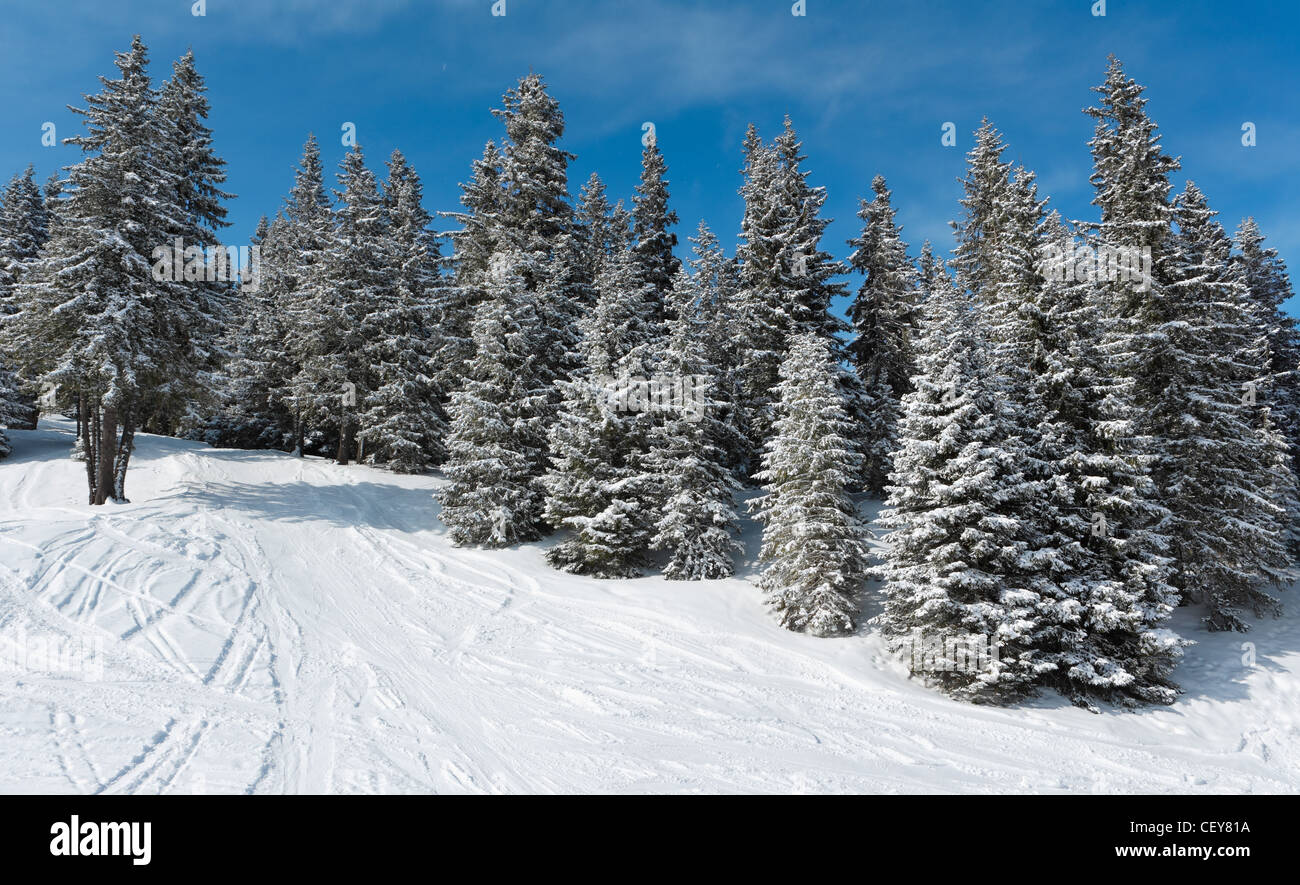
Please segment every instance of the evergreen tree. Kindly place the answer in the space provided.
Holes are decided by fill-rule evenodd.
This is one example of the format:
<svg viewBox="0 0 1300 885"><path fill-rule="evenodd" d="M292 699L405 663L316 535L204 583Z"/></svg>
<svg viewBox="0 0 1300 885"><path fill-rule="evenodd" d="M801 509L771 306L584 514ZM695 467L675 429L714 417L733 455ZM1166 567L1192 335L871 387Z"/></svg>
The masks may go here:
<svg viewBox="0 0 1300 885"><path fill-rule="evenodd" d="M1101 304L1107 306L1105 352L1138 417L1138 434L1152 441L1152 474L1169 517L1160 529L1170 536L1176 571L1171 580L1187 603L1198 597L1207 605L1210 629L1247 629L1239 611L1244 607L1262 613L1277 610L1277 603L1263 588L1280 578L1278 555L1286 499L1275 494L1285 479L1273 463L1276 440L1267 417L1242 404L1242 385L1264 373L1267 358L1253 329L1248 293L1232 273L1225 236L1195 187L1185 192L1176 222L1169 177L1180 165L1162 151L1156 124L1147 113L1142 87L1126 75L1119 61L1111 57L1098 107L1085 110L1098 121L1093 141L1095 203L1102 209L1097 242L1110 253L1142 254L1142 274L1122 273L1099 281ZM1230 523L1210 517L1211 508L1240 508Z"/></svg>
<svg viewBox="0 0 1300 885"><path fill-rule="evenodd" d="M655 139L651 138L643 150L641 178L633 202L632 217L633 221L634 251L642 281L647 325L652 339L658 339L662 333L661 326L665 319L665 302L681 263L673 253L678 238L669 229L679 221L677 215L669 207L668 181L664 178L668 167Z"/></svg>
<svg viewBox="0 0 1300 885"><path fill-rule="evenodd" d="M499 264L506 248L501 231L504 225L505 191L502 179L503 158L495 143L489 140L481 158L472 164L472 175L469 183L462 183L460 201L464 211L444 214L461 225L461 229L448 234L453 248L451 281L441 300L440 321L440 342L436 358L437 368L434 378L447 397L465 383L468 364L473 356L472 326L478 306L483 302L493 269L494 258Z"/></svg>
<svg viewBox="0 0 1300 885"><path fill-rule="evenodd" d="M487 298L480 307L473 328L474 356L468 367L466 384L451 396L447 460L443 468L450 482L440 495L442 517L454 544L501 547L540 537L543 496L535 466L545 457L545 430L541 417L550 391L542 382L537 356L542 335L534 301L518 268L526 264L525 257L506 252L498 274L491 279Z"/></svg>
<svg viewBox="0 0 1300 885"><path fill-rule="evenodd" d="M21 308L15 289L18 279L38 256L48 237L48 213L39 188L34 181L34 169L29 165L23 174L14 176L5 190L0 206L0 342L4 339L7 325L12 326L15 316ZM34 398L17 374L15 364L0 351L0 436L4 427L34 429L38 412ZM6 445L0 440L0 448Z"/></svg>
<svg viewBox="0 0 1300 885"><path fill-rule="evenodd" d="M760 559L764 567L759 580L769 605L779 613L783 627L826 636L852 630L857 609L856 595L868 568L865 532L846 489L858 471L860 458L849 439L852 427L837 380L835 354L826 338L812 330L796 336L781 366L778 415L773 436L766 446L760 478L765 494L753 503L764 527Z"/></svg>
<svg viewBox="0 0 1300 885"><path fill-rule="evenodd" d="M660 369L661 384L672 382L673 388L664 419L652 431L646 464L652 486L659 489L663 503L652 548L671 551L664 575L670 579L696 580L729 577L734 573L733 555L741 548L735 537L739 527L733 493L739 488L716 441L727 437L719 416L721 404L714 393L720 372L706 357L711 318L704 313L714 292L709 278L688 277L683 271L676 281L668 310L670 331Z"/></svg>
<svg viewBox="0 0 1300 885"><path fill-rule="evenodd" d="M155 248L169 243L182 210L178 203L178 169L169 138L156 113L157 97L147 73L147 51L137 35L129 52L117 54L120 79L102 79L103 92L86 98L87 108L76 111L86 119L88 134L67 140L83 148L86 158L68 168L69 191L59 204L50 242L18 286L24 309L17 320L15 338L28 376L78 393L86 459L91 503L125 499L125 477L142 407L170 390L178 378L191 378L201 371L205 353L188 347L187 329L206 328L218 320L213 304L182 281L154 279Z"/></svg>
<svg viewBox="0 0 1300 885"><path fill-rule="evenodd" d="M291 293L288 277L287 221L281 213L272 220L262 217L250 244L258 249L257 274L239 286L237 304L223 346L231 355L225 369L225 395L219 414L192 434L214 446L290 450L295 446L295 418L283 401L282 393L292 376L292 367L286 350L288 297Z"/></svg>
<svg viewBox="0 0 1300 885"><path fill-rule="evenodd" d="M1082 704L1094 699L1171 703L1177 692L1169 676L1180 657L1182 642L1166 625L1179 596L1170 584L1169 540L1160 528L1167 517L1150 474L1150 441L1136 434L1136 416L1122 386L1111 377L1103 351L1106 328L1095 279L1057 272L1064 266L1047 262L1039 266L1044 273L1023 315L1031 319L1018 338L1035 400L1042 408L1036 431L1037 455L1050 466L1046 497L1056 505L1048 511L1069 569L1058 578L1067 600L1052 614L1060 628L1047 635L1047 650L1056 669L1044 671L1044 682ZM1044 250L1056 261L1074 261L1075 239L1055 212L1044 221Z"/></svg>
<svg viewBox="0 0 1300 885"><path fill-rule="evenodd" d="M1037 530L1022 519L1024 507L1042 492L1042 485L1026 478L1019 464L1020 452L1008 445L1007 418L998 401L1001 391L986 362L984 336L968 297L951 284L932 283L925 305L914 389L903 397L903 419L882 524L891 529L881 573L885 609L878 619L895 650L912 649L917 642L946 649L951 642L973 642L999 649L997 659L959 667L950 661L925 673L947 691L976 700L1009 700L1032 691L1039 655L1034 646L1045 588L1037 552Z"/></svg>
<svg viewBox="0 0 1300 885"><path fill-rule="evenodd" d="M1265 239L1254 219L1248 217L1240 225L1235 240L1238 253L1233 259L1233 266L1238 276L1247 288L1253 305L1253 316L1256 327L1263 335L1267 348L1266 359L1258 385L1267 398L1276 426L1289 443L1294 469L1300 469L1300 329L1295 318L1285 312L1285 303L1294 295L1287 268L1275 249L1264 246Z"/></svg>
<svg viewBox="0 0 1300 885"><path fill-rule="evenodd" d="M349 151L341 165L335 223L324 250L308 278L299 281L300 296L296 305L294 350L301 368L290 384L297 409L318 428L333 428L338 440L336 460L346 465L353 456L361 416L369 405L375 409L375 416L383 418L393 404L393 390L377 401L372 400L380 385L375 361L384 359L387 333L381 319L395 319L384 309L397 307L392 269L396 267L390 222L373 173L366 167L360 146Z"/></svg>
<svg viewBox="0 0 1300 885"><path fill-rule="evenodd" d="M819 216L826 199L826 190L808 185L800 144L788 117L783 131L770 146L763 143L752 124L745 137L745 180L741 189L745 210L737 256L741 286L737 296L737 330L738 374L743 402L739 424L747 434L752 462L770 434L775 414L773 398L782 361L792 337L811 331L823 336L834 349L842 349L836 336L849 327L829 310L834 297L843 294L843 285L831 279L846 269L820 248L820 240L830 220ZM851 371L840 370L838 383L854 421L863 418L863 394Z"/></svg>
<svg viewBox="0 0 1300 885"><path fill-rule="evenodd" d="M142 405L140 416L143 430L169 435L175 433L183 416L194 408L215 405L213 393L220 384L220 369L230 356L221 345L221 338L235 308L230 257L218 242L217 230L229 226L223 201L235 196L220 190L226 179L225 164L212 147L212 132L206 123L209 112L205 82L196 69L192 50L173 63L173 75L159 90L156 113L164 143L161 153L166 157L175 183L174 214L170 221L172 242L179 240L189 250L198 248L202 277L193 279L187 266L183 296L178 300L174 327L167 336L176 343L172 364L189 364L192 371L166 379Z"/></svg>
<svg viewBox="0 0 1300 885"><path fill-rule="evenodd" d="M446 457L442 441L448 427L440 406L442 397L434 379L434 357L440 347L437 324L437 295L441 293L438 246L427 229L431 219L421 205L422 189L419 177L400 152L395 150L388 164L389 174L382 198L388 221L388 249L382 255L391 259L389 285L378 290L375 306L366 320L362 346L364 360L373 376L374 391L365 401L358 438L373 462L383 463L396 472L417 473Z"/></svg>
<svg viewBox="0 0 1300 885"><path fill-rule="evenodd" d="M572 529L573 535L547 551L548 561L559 569L602 577L625 577L638 575L651 540L653 514L647 507L649 478L642 474L643 428L629 408L629 379L625 373L627 357L643 339L645 319L641 301L641 276L633 253L625 247L605 265L597 282L597 299L593 311L581 322L582 367L572 380L559 383L562 394L559 415L549 431L550 468L542 481L547 492L545 515L552 527Z"/></svg>
<svg viewBox="0 0 1300 885"><path fill-rule="evenodd" d="M1190 182L1175 203L1174 267L1166 293L1171 320L1166 326L1167 353L1176 359L1170 384L1156 408L1144 417L1160 431L1161 449L1154 472L1171 515L1169 532L1179 567L1174 583L1188 601L1199 600L1207 607L1206 624L1212 629L1250 629L1240 616L1243 608L1258 615L1280 613L1280 603L1266 591L1289 577L1284 544L1289 526L1286 505L1294 499L1294 484L1284 447L1267 414L1242 390L1260 376L1268 345L1255 324L1249 290L1230 266L1231 242L1199 190Z"/></svg>
<svg viewBox="0 0 1300 885"><path fill-rule="evenodd" d="M567 188L567 165L575 156L557 146L564 133L564 116L539 74L530 73L503 96L503 107L492 112L504 125L507 138L503 151L501 174L504 193L500 225L496 232L499 242L513 253L513 272L521 276L543 323L539 334L538 369L543 385L552 386L566 376L573 345L573 330L570 325L577 313L570 294L563 286L547 284L564 236L570 232L574 219ZM543 419L549 421L559 394L552 388Z"/></svg>
<svg viewBox="0 0 1300 885"><path fill-rule="evenodd" d="M714 434L713 443L722 450L726 466L738 478L747 478L747 440L743 425L740 367L736 346L738 275L735 261L727 258L717 238L702 220L696 236L690 238L693 256L689 262L690 274L686 291L694 293L693 299L703 324L698 343L703 360L713 368L712 398L716 405L715 421L711 423Z"/></svg>
<svg viewBox="0 0 1300 885"><path fill-rule="evenodd" d="M850 308L849 315L855 336L848 349L866 397L868 421L862 429L860 444L864 455L864 487L875 495L883 491L889 470L889 457L895 448L901 398L910 388L910 378L915 370L913 349L917 323L918 272L908 257L884 178L877 175L871 184L875 197L871 202L862 201L859 217L863 222L862 235L848 242L854 249L849 266L864 275L864 281Z"/></svg>
<svg viewBox="0 0 1300 885"><path fill-rule="evenodd" d="M574 216L573 232L576 242L584 257L586 278L594 282L607 262L616 252L621 244L612 219L612 208L608 201L605 184L594 171L581 191ZM594 289L590 296L591 300L585 306L590 306L594 301Z"/></svg>
<svg viewBox="0 0 1300 885"><path fill-rule="evenodd" d="M294 452L300 455L305 453L308 442L308 430L341 408L342 384L349 379L329 378L330 391L316 389L304 383L307 361L314 347L329 348L325 342L315 342L312 337L313 326L320 324L319 308L314 302L317 297L332 298L330 293L322 291L325 272L322 266L335 244L335 221L330 199L324 183L324 170L315 134L309 134L284 210L283 265L277 268L273 261L270 268L278 279L269 280L284 326L282 378L284 382L272 395L293 417ZM322 439L316 438L311 443L323 453ZM331 394L337 398L328 403L324 397Z"/></svg>

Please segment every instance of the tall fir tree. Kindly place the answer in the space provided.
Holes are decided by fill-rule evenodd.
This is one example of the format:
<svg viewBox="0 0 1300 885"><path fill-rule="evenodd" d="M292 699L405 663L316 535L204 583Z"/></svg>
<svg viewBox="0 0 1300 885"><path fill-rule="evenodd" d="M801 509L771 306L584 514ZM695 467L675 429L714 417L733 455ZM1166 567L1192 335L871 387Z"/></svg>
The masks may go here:
<svg viewBox="0 0 1300 885"><path fill-rule="evenodd" d="M843 284L832 279L846 269L821 247L820 241L830 220L820 215L827 196L824 188L809 185L800 144L788 117L782 132L771 145L764 144L752 124L746 134L744 180L741 190L745 208L737 256L740 284L737 300L737 326L735 334L742 404L739 423L747 436L751 468L770 433L775 416L773 396L781 363L792 338L809 331L822 335L833 349L842 350L838 335L849 327L830 311L833 298L843 294ZM864 405L862 391L852 371L839 370L839 386L854 420L862 420Z"/></svg>
<svg viewBox="0 0 1300 885"><path fill-rule="evenodd" d="M1286 312L1285 304L1294 294L1286 264L1274 248L1264 246L1265 238L1254 218L1246 218L1240 225L1235 238L1237 253L1233 259L1233 267L1243 284L1247 287L1253 308L1252 313L1256 328L1263 336L1266 348L1265 363L1258 384L1268 403L1277 428L1288 441L1294 469L1300 469L1300 329L1296 319Z"/></svg>
<svg viewBox="0 0 1300 885"><path fill-rule="evenodd" d="M474 357L468 366L466 384L451 395L448 457L443 469L450 483L439 495L442 521L449 527L452 542L460 546L502 547L540 537L544 499L536 468L546 453L545 427L540 416L550 393L537 357L542 334L534 300L521 270L528 260L517 253L505 253L473 324Z"/></svg>
<svg viewBox="0 0 1300 885"><path fill-rule="evenodd" d="M1257 615L1280 613L1280 603L1268 591L1290 577L1285 545L1289 530L1287 504L1294 500L1294 484L1283 441L1253 391L1266 360L1267 342L1254 321L1250 292L1230 264L1231 242L1200 191L1190 182L1174 205L1173 271L1166 294L1172 321L1166 326L1167 352L1177 360L1159 410L1146 416L1160 432L1161 450L1154 472L1171 515L1169 531L1179 569L1174 581L1186 600L1204 603L1210 629L1250 629L1241 614L1247 608Z"/></svg>
<svg viewBox="0 0 1300 885"><path fill-rule="evenodd" d="M157 94L149 81L147 49L137 35L129 51L117 54L118 79L102 79L103 91L86 98L87 107L76 111L85 118L88 134L66 140L81 147L87 157L68 168L68 187L59 202L51 239L18 288L25 307L15 333L29 375L49 384L76 391L87 459L88 496L93 504L125 499L125 481L135 431L150 404L174 389L178 379L201 375L207 353L191 345L190 329L209 329L221 320L216 304L184 280L155 277L156 250L170 245L184 211L179 199L181 173L169 127L159 120Z"/></svg>
<svg viewBox="0 0 1300 885"><path fill-rule="evenodd" d="M581 190L574 215L573 235L584 259L586 278L593 281L597 278L607 262L616 252L620 244L612 216L612 207L608 200L606 187L597 173L593 172ZM594 291L585 306L589 307L594 301Z"/></svg>
<svg viewBox="0 0 1300 885"><path fill-rule="evenodd" d="M573 379L560 383L562 398L558 417L549 432L550 467L542 481L547 492L545 515L550 525L573 533L546 553L549 563L566 571L603 577L629 577L641 572L652 537L653 514L647 507L649 479L642 472L641 458L645 445L643 426L629 409L629 381L625 371L629 354L644 341L645 316L641 299L642 277L631 249L623 248L606 263L597 281L597 299L594 308L581 323L582 366Z"/></svg>
<svg viewBox="0 0 1300 885"><path fill-rule="evenodd" d="M291 383L295 403L317 428L329 428L337 438L336 461L345 465L354 457L357 434L368 407L376 409L375 417L386 419L388 399L373 400L381 384L376 372L387 370L382 364L388 333L381 320L394 318L385 311L398 305L394 293L396 261L389 217L373 173L367 168L359 145L348 152L340 168L336 220L319 262L313 266L311 275L299 283L302 296L296 305L294 350L302 367ZM369 437L382 446L373 428L366 427Z"/></svg>
<svg viewBox="0 0 1300 885"><path fill-rule="evenodd" d="M781 366L777 417L773 435L766 445L760 479L766 494L752 502L763 530L759 584L784 627L823 636L852 631L858 609L857 597L867 570L866 533L847 490L860 468L860 457L850 439L853 429L838 382L835 353L824 335L808 330L795 337Z"/></svg>
<svg viewBox="0 0 1300 885"><path fill-rule="evenodd" d="M1060 627L1047 635L1047 658L1056 667L1044 670L1044 683L1080 703L1100 701L1170 703L1177 694L1170 675L1181 656L1182 641L1166 625L1179 596L1170 585L1169 541L1160 528L1167 517L1151 475L1150 441L1137 434L1132 404L1110 376L1102 345L1105 330L1095 277L1062 272L1076 257L1075 237L1054 211L1043 222L1040 275L1020 313L1023 325L1013 337L1017 344L1010 352L1022 358L1040 415L1034 433L1035 455L1049 467L1045 498L1055 506L1044 511L1059 540L1068 569L1058 578L1065 600L1051 615Z"/></svg>
<svg viewBox="0 0 1300 885"><path fill-rule="evenodd" d="M660 327L666 318L665 304L680 264L673 251L677 243L677 235L670 230L679 221L676 213L670 209L666 162L655 138L649 138L643 151L641 177L633 202L632 218L633 222L634 252L640 272L643 288L642 292L648 328L653 339L661 337L663 331Z"/></svg>
<svg viewBox="0 0 1300 885"><path fill-rule="evenodd" d="M1169 517L1159 528L1171 538L1176 570L1171 580L1186 602L1201 599L1207 606L1206 624L1212 629L1248 629L1240 610L1276 611L1277 602L1263 588L1278 578L1275 538L1280 522L1277 499L1247 500L1252 493L1282 480L1272 465L1268 423L1243 411L1241 385L1263 373L1266 356L1256 348L1244 287L1233 284L1225 236L1194 187L1184 195L1177 232L1169 176L1180 164L1162 151L1157 125L1147 113L1143 87L1126 75L1120 62L1111 57L1097 106L1085 110L1098 121L1092 142L1094 203L1102 209L1097 244L1109 253L1141 255L1141 274L1121 273L1099 281L1106 318L1105 353L1138 417L1137 433L1151 441L1152 474ZM1207 495L1246 505L1241 518L1221 527L1210 523ZM1234 546L1245 539L1254 546L1248 551Z"/></svg>
<svg viewBox="0 0 1300 885"><path fill-rule="evenodd" d="M283 319L284 338L281 349L284 354L280 385L272 395L293 417L294 453L305 454L309 443L309 431L329 413L339 407L332 404L321 414L323 392L302 383L308 369L306 363L313 346L312 329L320 320L314 301L325 273L323 265L335 243L334 212L325 182L319 145L313 133L309 134L284 210L283 262L278 268L273 260L269 266L274 272L275 298ZM311 447L322 454L328 453L319 434L310 439ZM343 379L331 378L331 393L341 397Z"/></svg>
<svg viewBox="0 0 1300 885"><path fill-rule="evenodd" d="M673 384L668 404L657 404L667 413L651 432L645 465L651 486L659 489L662 502L652 547L671 553L664 573L667 578L694 580L728 577L734 573L734 553L741 548L736 539L738 524L734 495L739 486L729 470L725 453L717 441L727 439L716 391L722 373L707 359L711 316L706 312L716 294L716 281L680 272L673 288L667 311L670 329L659 371L660 385Z"/></svg>
<svg viewBox="0 0 1300 885"><path fill-rule="evenodd" d="M7 326L12 326L15 317L22 307L15 288L18 280L31 263L35 261L48 238L48 210L39 188L34 179L34 168L29 165L23 173L12 178L5 190L0 205L0 342L4 342ZM17 373L16 362L0 348L0 436L6 427L13 429L35 429L38 411L35 398ZM0 447L7 445L0 439Z"/></svg>
<svg viewBox="0 0 1300 885"><path fill-rule="evenodd" d="M422 186L418 175L397 150L388 161L388 175L383 194L383 212L387 218L387 268L392 275L388 285L379 289L376 304L366 321L361 353L372 375L373 390L363 403L358 438L369 462L382 463L396 472L417 473L445 458L443 440L448 426L440 404L443 398L435 380L434 359L441 345L437 323L441 286L439 249L428 228L431 218L421 205Z"/></svg>
<svg viewBox="0 0 1300 885"><path fill-rule="evenodd" d="M237 269L218 240L218 231L228 226L224 201L235 196L220 189L226 180L225 161L216 154L207 120L210 111L204 80L197 70L192 49L173 64L173 74L159 89L156 113L165 143L162 153L168 157L175 182L175 214L170 234L188 249L199 247L205 264L203 278L191 280L186 273L186 292L172 335L179 351L174 361L188 361L193 371L169 379L155 390L139 419L145 431L175 435L184 417L197 408L208 412L215 404L221 369L230 356L220 343L236 303L231 282Z"/></svg>
<svg viewBox="0 0 1300 885"><path fill-rule="evenodd" d="M566 376L572 354L573 341L571 323L577 316L572 294L563 286L548 284L564 239L573 226L573 212L568 193L568 164L575 156L559 146L565 127L564 115L541 76L531 72L503 96L503 107L492 112L502 122L506 133L501 170L504 195L498 238L513 254L513 271L522 277L543 322L538 341L538 368L544 383L551 388L543 414L543 421L551 420L558 397L554 384ZM545 465L535 464L539 475Z"/></svg>
<svg viewBox="0 0 1300 885"><path fill-rule="evenodd" d="M693 293L703 326L700 335L701 356L714 370L711 395L717 406L713 443L723 451L725 464L736 478L747 478L747 441L743 425L740 368L735 336L738 323L737 293L740 287L736 262L726 256L715 234L702 220L696 236L689 238L692 245L692 257L689 261L689 278L687 291Z"/></svg>
<svg viewBox="0 0 1300 885"><path fill-rule="evenodd" d="M999 401L1001 391L985 357L985 337L968 295L946 279L931 279L917 352L918 368L913 390L904 396L900 440L881 523L890 530L881 574L884 609L878 620L894 649L913 651L918 643L947 649L949 643L971 642L1000 649L996 659L961 667L948 660L921 673L952 694L975 700L1011 700L1033 691L1039 655L1035 645L1045 587L1036 553L1038 531L1021 518L1026 504L1042 493L1042 485L1026 477L1019 463L1021 453L1007 443L1007 416Z"/></svg>
<svg viewBox="0 0 1300 885"><path fill-rule="evenodd" d="M876 176L872 181L873 201L862 200L859 216L864 225L860 236L849 241L854 250L848 262L852 269L864 275L864 280L848 312L855 336L848 350L866 397L867 422L861 429L861 446L864 457L864 488L878 496L886 485L890 457L897 444L897 424L901 414L901 397L910 390L910 379L916 368L913 350L918 322L918 273L907 254L884 177Z"/></svg>

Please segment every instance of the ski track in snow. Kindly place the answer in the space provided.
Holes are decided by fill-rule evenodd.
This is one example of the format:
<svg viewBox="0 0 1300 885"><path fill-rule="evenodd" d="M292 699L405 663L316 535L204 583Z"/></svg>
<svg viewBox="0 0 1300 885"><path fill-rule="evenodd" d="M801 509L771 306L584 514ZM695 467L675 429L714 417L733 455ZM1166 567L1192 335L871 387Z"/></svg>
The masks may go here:
<svg viewBox="0 0 1300 885"><path fill-rule="evenodd" d="M431 493L442 481L271 453L222 450L170 439L140 436L127 487L136 504L84 506L84 466L69 459L71 427L58 419L35 432L11 431L16 453L0 465L0 792L110 793L919 792L1296 792L1300 777L1300 618L1263 622L1248 636L1204 633L1192 612L1180 612L1176 628L1198 642L1176 676L1187 692L1173 708L1087 713L1052 695L1005 710L953 702L911 680L868 627L849 639L821 640L781 631L748 581L670 582L654 576L628 581L596 581L551 570L542 559L545 544L492 552L456 549L447 542ZM36 638L103 648L92 678L31 664ZM1244 664L1242 642L1255 643L1256 667Z"/></svg>

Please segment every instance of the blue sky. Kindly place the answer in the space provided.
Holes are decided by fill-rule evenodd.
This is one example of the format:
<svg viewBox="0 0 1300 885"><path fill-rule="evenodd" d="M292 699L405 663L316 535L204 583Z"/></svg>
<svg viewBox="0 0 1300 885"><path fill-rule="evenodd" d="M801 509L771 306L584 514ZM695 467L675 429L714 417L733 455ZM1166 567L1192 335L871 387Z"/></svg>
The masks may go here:
<svg viewBox="0 0 1300 885"><path fill-rule="evenodd" d="M77 118L64 108L98 89L97 75L114 73L112 56L140 32L151 49L155 77L161 82L175 57L191 46L209 86L216 146L229 163L231 243L245 242L258 217L279 207L308 131L317 132L331 168L342 158L341 125L352 121L375 169L399 146L421 173L430 211L453 209L472 160L501 132L489 110L530 67L544 75L567 116L566 147L578 155L569 179L574 192L595 169L615 196L629 197L637 180L643 121L653 121L668 163L681 240L704 218L731 249L742 210L738 196L741 137L750 120L771 138L788 112L803 139L813 183L828 187L829 251L846 257L858 206L876 173L887 176L913 255L926 237L947 251L965 153L982 116L989 115L1010 143L1008 157L1037 171L1042 192L1069 218L1092 218L1089 149L1092 121L1081 113L1113 52L1144 85L1167 150L1183 159L1176 186L1195 179L1230 230L1251 213L1291 267L1300 270L1300 117L1297 113L1300 57L1294 46L1300 10L1294 0L1221 2L1108 0L1105 18L1092 15L1093 0L806 0L804 17L791 15L792 0L506 0L506 16L492 16L492 0L209 0L203 18L191 15L192 0L26 0L6 4L0 42L0 89L7 123L0 132L0 173L7 177L33 161L41 177L78 157L73 146L41 147L41 125L52 120L60 138L77 133ZM941 146L941 126L951 120L958 129L957 147ZM1242 147L1241 126L1254 122L1258 146Z"/></svg>

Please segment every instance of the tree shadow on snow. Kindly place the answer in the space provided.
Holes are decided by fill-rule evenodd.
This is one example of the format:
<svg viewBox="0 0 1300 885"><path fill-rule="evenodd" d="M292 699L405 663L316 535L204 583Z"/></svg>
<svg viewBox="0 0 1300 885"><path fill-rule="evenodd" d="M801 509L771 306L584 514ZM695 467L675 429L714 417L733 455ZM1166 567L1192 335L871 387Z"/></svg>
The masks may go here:
<svg viewBox="0 0 1300 885"><path fill-rule="evenodd" d="M193 499L201 506L217 509L238 510L257 517L277 521L306 523L321 522L340 527L364 526L410 533L442 528L437 519L437 507L430 490L369 481L323 486L298 481L286 483L265 483L255 484L211 482L184 492L179 497Z"/></svg>

